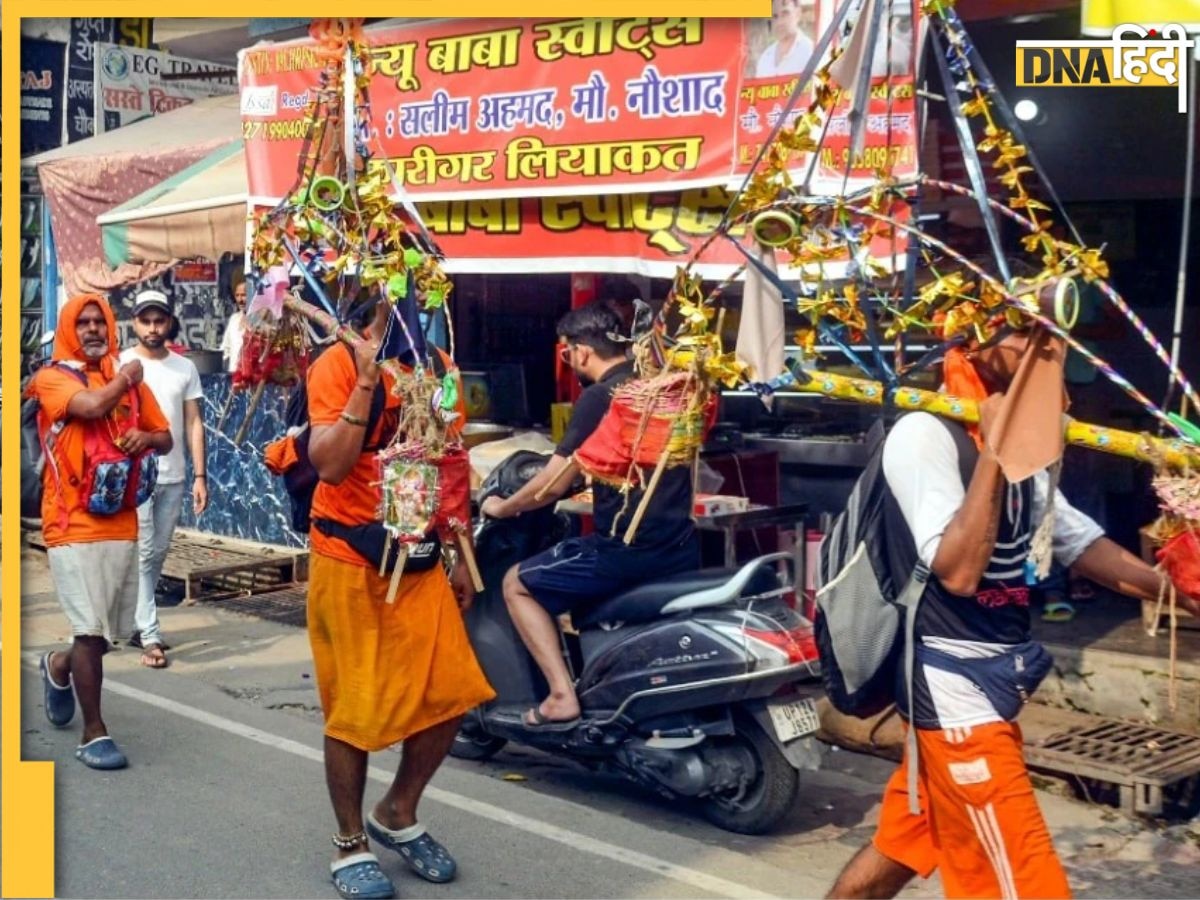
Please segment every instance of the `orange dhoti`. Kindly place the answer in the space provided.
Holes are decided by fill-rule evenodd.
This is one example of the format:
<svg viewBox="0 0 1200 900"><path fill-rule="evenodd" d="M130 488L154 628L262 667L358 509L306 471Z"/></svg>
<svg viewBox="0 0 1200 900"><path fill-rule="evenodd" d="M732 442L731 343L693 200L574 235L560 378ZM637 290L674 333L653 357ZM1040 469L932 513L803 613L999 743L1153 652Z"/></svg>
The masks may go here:
<svg viewBox="0 0 1200 900"><path fill-rule="evenodd" d="M914 816L909 812L907 785L908 755L886 785L874 846L880 853L926 877L939 868L947 898L1070 898L1070 889L1036 800L1022 755L1022 735L1016 723L995 722L984 725L936 730L918 729L919 759L918 793L922 812Z"/></svg>
<svg viewBox="0 0 1200 900"><path fill-rule="evenodd" d="M460 715L495 696L476 659L449 581L440 565L426 572L404 574L394 603L386 603L389 581L373 570L314 552L311 557L307 617L319 694L325 716L325 734L366 751L379 751L408 737Z"/></svg>

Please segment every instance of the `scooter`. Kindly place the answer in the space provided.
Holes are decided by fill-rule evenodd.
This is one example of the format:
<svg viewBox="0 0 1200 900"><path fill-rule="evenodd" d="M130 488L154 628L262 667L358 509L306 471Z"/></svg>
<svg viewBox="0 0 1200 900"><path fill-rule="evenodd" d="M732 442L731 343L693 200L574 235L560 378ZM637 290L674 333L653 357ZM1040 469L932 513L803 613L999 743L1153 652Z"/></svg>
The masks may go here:
<svg viewBox="0 0 1200 900"><path fill-rule="evenodd" d="M598 771L617 772L669 798L693 801L709 821L734 833L757 834L770 830L791 808L799 788L801 770L818 768L821 755L812 737L820 725L813 698L818 692L819 666L811 625L783 600L793 590L794 566L791 553L770 553L735 569L691 571L636 586L596 605L561 629L564 654L575 682L583 714L573 726L529 726L522 716L549 693L544 678L516 632L502 596L501 583L506 569L569 535L573 519L546 507L511 519L482 521L476 528L475 548L486 586L466 615L467 629L478 658L498 697L467 714L450 752L460 759L487 760L511 741L575 760ZM520 450L501 463L484 482L480 497L511 495L545 466L548 456Z"/></svg>

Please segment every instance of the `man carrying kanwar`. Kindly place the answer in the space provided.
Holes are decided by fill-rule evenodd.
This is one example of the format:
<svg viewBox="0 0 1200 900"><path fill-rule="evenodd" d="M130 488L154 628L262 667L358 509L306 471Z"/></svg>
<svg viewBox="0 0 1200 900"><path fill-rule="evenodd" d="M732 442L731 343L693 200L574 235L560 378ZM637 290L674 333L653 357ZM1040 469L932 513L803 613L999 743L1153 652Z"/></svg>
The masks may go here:
<svg viewBox="0 0 1200 900"><path fill-rule="evenodd" d="M307 385L310 428L308 456L320 479L312 498L311 561L307 608L308 630L325 724L325 764L327 783L337 823L331 877L341 897L362 899L394 897L394 886L368 848L368 837L401 855L416 874L435 883L453 879L457 863L417 820L417 805L425 788L451 747L464 712L495 697L474 655L461 616L475 597L471 580L461 556L449 578L440 562L422 572L407 564L393 603L388 601L390 573L380 576L382 550L381 495L374 450L396 432L403 402L394 392L394 376L375 363L392 308L378 300L367 313L371 322L353 353L337 345L324 352L310 368ZM364 819L362 811L368 755L403 741L402 757L393 783ZM462 415L451 427L456 432L464 423ZM378 418L369 436L366 432L371 418ZM383 413L373 417L373 402Z"/></svg>
<svg viewBox="0 0 1200 900"><path fill-rule="evenodd" d="M157 454L166 454L173 448L168 422L142 379L142 363L133 359L118 367L116 321L106 298L93 293L72 298L60 311L50 363L33 377L26 393L38 401L38 430L44 453L42 518L49 565L59 601L73 631L71 649L47 652L41 659L45 712L51 723L62 728L74 718L76 697L83 714L83 733L74 755L84 764L95 769L120 769L129 763L109 733L101 714L102 660L114 635L122 638L133 631L138 594L137 504L154 490Z"/></svg>
<svg viewBox="0 0 1200 900"><path fill-rule="evenodd" d="M1039 808L1023 757L1018 712L1053 663L1045 648L1031 639L1029 599L1041 555L1050 553L1064 567L1118 592L1147 600L1158 597L1163 576L1103 535L1101 527L1068 504L1046 471L1061 457L1066 399L1063 384L1064 341L1039 328L1000 332L997 340L950 349L945 356L944 391L979 402L980 426L955 436L956 426L923 411L902 416L886 439L881 462L888 487L914 539L916 552L932 573L916 612L912 712L917 760L906 755L885 788L877 834L842 870L829 897L894 897L916 874L924 878L939 870L947 897L1063 898L1071 891ZM917 766L917 814L910 807L910 766ZM897 708L907 717L909 703L903 685L897 690ZM960 467L960 454L977 455L977 462ZM1193 613L1200 612L1194 597L1182 600Z"/></svg>
<svg viewBox="0 0 1200 900"><path fill-rule="evenodd" d="M577 725L582 709L562 652L556 617L564 613L579 613L637 583L699 568L700 548L692 517L693 500L691 467L672 467L663 472L630 546L621 537L644 496L640 487L626 494L599 479L593 483L594 533L568 539L512 567L505 575L503 590L506 605L520 636L547 680L549 696L523 714L525 727L563 730ZM546 466L510 498L488 497L480 508L481 515L505 519L555 502L567 491L579 466L573 455L598 428L611 406L614 389L635 376L634 363L626 358L624 345L614 339L623 324L604 299L570 311L557 325L561 354L584 386L565 433Z"/></svg>

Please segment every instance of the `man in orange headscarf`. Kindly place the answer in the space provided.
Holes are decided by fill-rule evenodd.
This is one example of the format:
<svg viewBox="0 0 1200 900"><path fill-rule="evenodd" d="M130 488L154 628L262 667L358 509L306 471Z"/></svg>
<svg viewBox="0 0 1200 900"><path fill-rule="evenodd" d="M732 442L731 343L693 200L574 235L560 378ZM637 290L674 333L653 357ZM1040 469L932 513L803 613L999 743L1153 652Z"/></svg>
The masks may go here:
<svg viewBox="0 0 1200 900"><path fill-rule="evenodd" d="M331 876L339 895L357 900L393 897L395 888L369 849L368 836L401 856L418 875L434 882L446 882L455 876L456 862L417 820L417 806L425 788L451 748L464 712L495 697L473 653L460 612L471 604L475 592L462 558L449 577L435 556L427 569L418 572L413 549L394 598L389 598L389 578L380 574L384 544L379 514L382 498L374 451L397 431L402 401L393 391L395 378L375 364L392 307L378 300L364 339L352 353L339 344L325 351L310 368L307 386L311 433L307 454L320 479L312 500L311 560L308 602L308 629L325 723L325 775L338 827ZM364 820L363 804L368 754L403 741L403 755L393 784ZM451 427L461 429L461 416Z"/></svg>
<svg viewBox="0 0 1200 900"><path fill-rule="evenodd" d="M46 454L43 478L42 522L51 572L61 606L72 626L73 642L69 651L47 652L41 661L46 715L55 726L66 726L74 716L76 696L83 715L83 734L75 756L90 768L105 769L123 768L128 762L109 734L101 713L102 658L113 635L128 635L133 628L138 592L137 522L136 503L139 484L152 490L153 453L168 453L173 445L168 424L152 394L142 382L142 365L135 360L117 368L117 326L108 302L97 294L73 297L61 310L50 364L38 372L26 392L39 401L38 432Z"/></svg>
<svg viewBox="0 0 1200 900"><path fill-rule="evenodd" d="M945 367L945 391L980 402L980 426L967 436L960 427L923 412L901 417L886 439L882 462L887 484L914 539L916 554L932 572L917 611L912 723L917 737L917 760L906 757L885 788L877 834L846 866L830 892L831 897L892 897L916 875L927 877L939 868L947 897L1066 898L1071 891L1039 809L1022 755L1022 734L1014 719L1053 662L1045 649L1031 639L1029 601L1033 557L1043 548L1062 564L1111 589L1145 599L1158 596L1161 575L1104 536L1100 526L1070 506L1053 485L1045 468L1058 464L1063 448L1063 342L1039 329L1005 334L991 343L949 351ZM910 812L908 767L916 765L919 814ZM906 714L908 697L897 697L899 710ZM978 459L960 468L961 453Z"/></svg>

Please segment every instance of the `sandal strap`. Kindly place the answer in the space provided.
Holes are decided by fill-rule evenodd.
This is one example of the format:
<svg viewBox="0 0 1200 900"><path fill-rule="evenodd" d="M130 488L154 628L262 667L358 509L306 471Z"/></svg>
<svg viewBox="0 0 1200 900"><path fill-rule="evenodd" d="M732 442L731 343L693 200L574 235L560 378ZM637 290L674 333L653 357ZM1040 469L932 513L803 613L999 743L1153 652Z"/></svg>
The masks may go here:
<svg viewBox="0 0 1200 900"><path fill-rule="evenodd" d="M347 868L360 865L364 863L374 863L377 867L379 863L377 858L371 851L364 851L341 859L333 861L330 865L331 873L335 875Z"/></svg>

